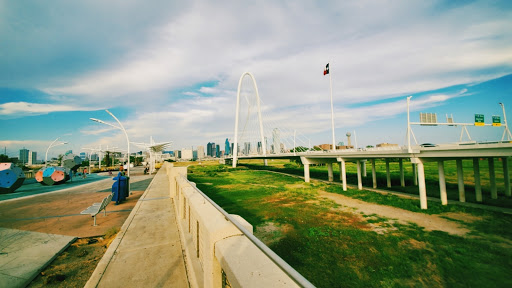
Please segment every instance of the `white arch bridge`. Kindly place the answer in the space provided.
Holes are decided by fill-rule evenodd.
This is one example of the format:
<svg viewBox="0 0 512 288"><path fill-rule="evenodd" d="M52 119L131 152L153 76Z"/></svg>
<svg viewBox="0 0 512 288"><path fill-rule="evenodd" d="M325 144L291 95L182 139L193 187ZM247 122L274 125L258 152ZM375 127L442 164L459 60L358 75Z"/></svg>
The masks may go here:
<svg viewBox="0 0 512 288"><path fill-rule="evenodd" d="M375 159L383 159L386 164L387 187L391 187L390 164L391 159L398 159L399 165L401 186L405 187L404 160L412 163L414 174L414 184L418 186L421 209L427 209L427 200L424 163L429 162L437 162L438 166L440 194L440 198L443 205L448 205L444 167L444 162L450 160L456 160L459 197L459 202L466 202L462 159L472 159L475 183L475 197L477 202L482 202L482 190L480 180L479 159L484 158L488 160L491 198L497 200L496 171L495 159L501 159L506 197L512 197L511 191L508 160L512 155L512 143L508 141L500 141L482 144L472 142L468 145L458 144L444 144L433 147L412 146L377 148L373 148L362 150L354 149L323 151L313 151L310 145L304 144L300 145L308 148L301 150L296 149L296 132L293 133L293 151L282 149L285 137L280 133L276 138L277 124L265 126L262 119L261 102L255 80L251 73L247 72L241 76L238 86L236 116L232 156L225 159L235 167L239 159L263 159L266 165L267 159L291 159L300 160L304 167L304 174L305 182L310 182L309 168L311 164L327 164L329 181L334 181L333 164L338 163L340 167L340 179L342 183L343 190L347 191L347 184L345 162L355 162L357 169L358 189L362 191L362 177L366 177L366 165L369 160L371 165L373 188L377 188L377 181ZM270 136L270 130L274 142L269 150L267 140ZM257 151L249 149L252 142L256 141ZM240 143L244 143L244 151L239 151ZM301 142L305 143L308 137L302 137ZM246 112L245 117L240 117L240 112Z"/></svg>

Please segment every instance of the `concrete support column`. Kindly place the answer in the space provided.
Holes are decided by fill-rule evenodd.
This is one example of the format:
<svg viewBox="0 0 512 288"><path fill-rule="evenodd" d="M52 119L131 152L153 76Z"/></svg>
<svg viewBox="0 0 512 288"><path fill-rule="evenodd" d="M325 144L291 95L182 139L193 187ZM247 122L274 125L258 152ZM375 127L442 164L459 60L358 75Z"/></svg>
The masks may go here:
<svg viewBox="0 0 512 288"><path fill-rule="evenodd" d="M347 184L346 173L346 169L345 160L341 160L340 164L341 168L341 173L342 181L343 191L347 191Z"/></svg>
<svg viewBox="0 0 512 288"><path fill-rule="evenodd" d="M357 160L356 162L357 168L357 172L358 186L358 190L362 190L362 180L361 169L361 165L360 160Z"/></svg>
<svg viewBox="0 0 512 288"><path fill-rule="evenodd" d="M304 164L304 174L305 182L309 183L310 181L310 175L309 168L309 164Z"/></svg>
<svg viewBox="0 0 512 288"><path fill-rule="evenodd" d="M505 194L507 197L511 197L512 196L510 183L510 179L508 165L508 158L510 157L504 157L502 158L503 170L505 190Z"/></svg>
<svg viewBox="0 0 512 288"><path fill-rule="evenodd" d="M488 159L489 172L490 178L491 194L491 198L493 199L497 199L498 198L497 193L496 181L495 172L494 158L491 157L489 158Z"/></svg>
<svg viewBox="0 0 512 288"><path fill-rule="evenodd" d="M418 181L420 198L420 203L421 209L427 209L427 199L426 188L424 171L424 167L422 162L418 159L417 165L417 169L418 177L417 176Z"/></svg>
<svg viewBox="0 0 512 288"><path fill-rule="evenodd" d="M268 166L268 162L267 159L264 159L264 166Z"/></svg>
<svg viewBox="0 0 512 288"><path fill-rule="evenodd" d="M439 180L440 192L440 196L442 204L443 205L447 205L448 203L447 198L446 185L444 169L444 161L440 160L439 159L438 164Z"/></svg>
<svg viewBox="0 0 512 288"><path fill-rule="evenodd" d="M371 159L372 171L372 176L373 188L377 188L377 183L376 172L375 163L375 159Z"/></svg>
<svg viewBox="0 0 512 288"><path fill-rule="evenodd" d="M458 180L459 200L461 202L466 202L465 199L465 194L464 183L463 174L462 159L456 159L457 178Z"/></svg>
<svg viewBox="0 0 512 288"><path fill-rule="evenodd" d="M367 177L366 164L366 160L365 160L363 161L362 162L362 167L363 177Z"/></svg>
<svg viewBox="0 0 512 288"><path fill-rule="evenodd" d="M333 181L333 167L332 163L327 163L328 169L328 181L331 182Z"/></svg>
<svg viewBox="0 0 512 288"><path fill-rule="evenodd" d="M391 181L390 172L389 159L386 158L385 161L386 167L386 171L387 187L390 188L391 186Z"/></svg>
<svg viewBox="0 0 512 288"><path fill-rule="evenodd" d="M478 202L482 202L482 194L480 178L479 159L480 158L473 158L474 179L475 183L475 193L476 201Z"/></svg>
<svg viewBox="0 0 512 288"><path fill-rule="evenodd" d="M405 187L405 176L403 164L403 160L401 157L399 160L400 179L400 183L401 187Z"/></svg>
<svg viewBox="0 0 512 288"><path fill-rule="evenodd" d="M413 182L415 186L418 186L418 178L417 165L414 163L412 163L413 177L413 181L415 182Z"/></svg>

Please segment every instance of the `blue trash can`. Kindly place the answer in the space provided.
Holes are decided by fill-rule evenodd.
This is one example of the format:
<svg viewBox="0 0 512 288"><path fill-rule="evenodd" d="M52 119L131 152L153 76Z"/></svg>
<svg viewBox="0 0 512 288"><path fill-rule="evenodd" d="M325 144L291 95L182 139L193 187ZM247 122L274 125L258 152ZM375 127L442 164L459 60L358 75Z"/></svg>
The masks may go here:
<svg viewBox="0 0 512 288"><path fill-rule="evenodd" d="M113 194L112 201L115 201L117 206L121 202L126 200L126 195L128 190L127 181L128 181L127 177L121 175L120 171L117 176L113 178L113 180L117 180L113 183L112 188L112 192Z"/></svg>

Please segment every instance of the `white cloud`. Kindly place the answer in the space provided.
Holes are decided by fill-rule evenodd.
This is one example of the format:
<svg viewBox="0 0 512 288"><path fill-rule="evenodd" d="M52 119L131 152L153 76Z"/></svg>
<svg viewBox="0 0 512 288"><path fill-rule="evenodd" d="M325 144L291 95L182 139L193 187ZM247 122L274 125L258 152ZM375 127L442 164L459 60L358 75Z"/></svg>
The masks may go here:
<svg viewBox="0 0 512 288"><path fill-rule="evenodd" d="M128 9L115 3L102 10L93 4L85 5L88 12L106 11L98 17L101 23L111 15L116 23L120 23L141 8L145 20L138 21L134 38L120 26L105 26L104 37L86 34L91 43L107 47L109 56L97 52L90 54L84 49L78 57L61 61L76 61L76 71L54 75L45 81L35 81L35 86L51 94L54 100L67 104L51 106L55 110L129 106L136 111L124 124L133 137L145 141L152 135L164 141L175 140L176 145L188 145L233 132L235 94L240 76L244 71L251 71L256 78L261 98L272 115L267 118L290 122L308 131L324 130L329 126L329 77L332 76L336 119L343 125L356 125L404 114L405 101L394 101L398 97L460 84L479 82L512 73L512 11L483 1L460 4L440 1L421 2L343 1L324 2L226 1L194 1L172 5L172 10L164 2L156 4L162 9L148 8L145 3L129 2ZM439 95L413 100L415 107L429 107L447 102L453 95ZM59 33L50 29L42 33L55 41ZM149 17L155 10L170 10L171 15L160 11L156 20ZM331 76L322 76L326 62L330 62ZM70 26L79 25L80 21L68 21ZM117 8L122 9L121 14L113 13ZM22 107L23 113L28 113L28 107ZM56 18L58 23L68 18ZM375 105L375 100L387 103ZM42 106L37 113L45 113ZM213 87L206 83L217 83Z"/></svg>
<svg viewBox="0 0 512 288"><path fill-rule="evenodd" d="M21 102L9 102L7 103L0 104L0 117L6 116L15 117L39 115L43 114L47 114L53 112L76 111L82 111L93 110L82 107L70 105L46 104L35 103Z"/></svg>
<svg viewBox="0 0 512 288"><path fill-rule="evenodd" d="M306 4L281 4L273 2L255 3L249 8L242 4L210 3L199 1L190 9L182 9L180 14L159 29L155 29L148 42L139 46L124 56L122 63L72 79L71 85L48 87L46 91L53 94L89 95L85 103L106 97L112 104L125 97L139 103L138 96L143 93L162 101L161 94L151 91L161 91L194 84L201 81L219 80L221 90L235 90L238 78L244 70L253 71L264 95L276 103L285 103L291 100L304 104L319 102L318 95L326 92L327 82L321 73L326 62L331 61L334 98L351 103L359 103L407 93L429 90L501 76L507 72L474 73L481 70L504 65L512 72L512 33L510 29L510 13L502 13L497 9L477 2L457 9L435 10L437 5L401 3L395 5L376 2L329 4L329 8ZM216 88L202 87L199 92L216 95ZM344 17L331 17L338 12Z"/></svg>

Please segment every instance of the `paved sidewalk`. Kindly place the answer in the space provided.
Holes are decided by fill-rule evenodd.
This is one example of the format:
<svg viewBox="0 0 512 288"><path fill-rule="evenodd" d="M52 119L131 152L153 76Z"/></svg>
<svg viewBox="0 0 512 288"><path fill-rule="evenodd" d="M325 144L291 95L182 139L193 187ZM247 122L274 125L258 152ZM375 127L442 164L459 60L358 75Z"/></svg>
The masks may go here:
<svg viewBox="0 0 512 288"><path fill-rule="evenodd" d="M0 228L0 287L10 287L14 288L27 286L42 270L47 265L73 242L76 238L71 236L25 231L12 229Z"/></svg>
<svg viewBox="0 0 512 288"><path fill-rule="evenodd" d="M172 201L169 196L169 184L167 176L164 170L160 170L144 194L134 208L115 239L111 244L85 287L189 287L181 243Z"/></svg>

